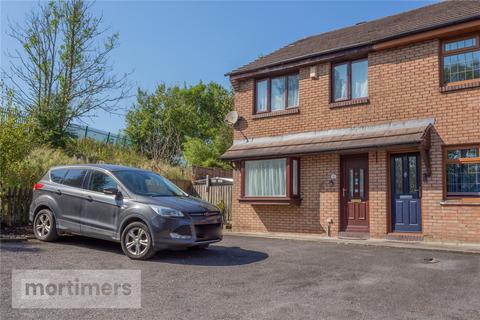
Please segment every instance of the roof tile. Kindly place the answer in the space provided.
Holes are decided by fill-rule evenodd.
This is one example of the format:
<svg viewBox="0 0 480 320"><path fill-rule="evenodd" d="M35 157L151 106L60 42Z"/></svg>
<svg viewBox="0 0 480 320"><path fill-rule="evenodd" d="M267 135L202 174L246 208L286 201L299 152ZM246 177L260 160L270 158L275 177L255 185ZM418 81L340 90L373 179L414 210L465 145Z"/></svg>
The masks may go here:
<svg viewBox="0 0 480 320"><path fill-rule="evenodd" d="M373 44L405 35L473 19L480 19L480 0L466 1L449 0L410 11L390 16L364 23L304 38L279 49L229 73L232 75L252 71L284 62L299 59L310 56L317 55L354 47Z"/></svg>

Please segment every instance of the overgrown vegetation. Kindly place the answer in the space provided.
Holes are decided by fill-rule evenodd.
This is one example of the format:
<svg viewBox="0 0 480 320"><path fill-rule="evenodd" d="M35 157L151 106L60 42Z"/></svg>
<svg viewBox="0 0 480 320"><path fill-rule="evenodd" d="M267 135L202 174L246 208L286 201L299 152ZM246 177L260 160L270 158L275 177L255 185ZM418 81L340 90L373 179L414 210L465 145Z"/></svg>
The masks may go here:
<svg viewBox="0 0 480 320"><path fill-rule="evenodd" d="M33 133L31 119L23 116L19 108L13 103L11 91L6 94L3 90L0 102L0 189L5 186L15 184L15 178L10 175L10 172L17 172L20 170L19 161L27 157L36 144L36 139Z"/></svg>
<svg viewBox="0 0 480 320"><path fill-rule="evenodd" d="M110 163L141 168L156 172L170 179L189 179L188 174L185 169L179 166L174 166L164 162L153 160L141 155L133 150L127 148L123 148L113 145L86 139L88 140L73 140L67 145L66 152L67 155L75 159L79 159L84 163Z"/></svg>
<svg viewBox="0 0 480 320"><path fill-rule="evenodd" d="M187 179L186 173L181 167L170 165L160 161L155 161L141 155L133 150L91 140L78 140L70 138L66 140L65 148L57 148L45 143L35 134L33 120L23 115L13 101L10 94L4 94L0 101L0 190L15 186L28 187L39 180L44 173L52 166L85 163L110 163L138 167L157 172L170 179Z"/></svg>
<svg viewBox="0 0 480 320"><path fill-rule="evenodd" d="M187 172L180 167L167 164L147 159L130 150L120 148L95 141L89 140L70 140L65 150L45 145L39 145L30 150L27 148L22 149L24 156L15 160L10 159L7 163L0 168L0 189L18 186L24 187L31 186L40 179L45 172L52 166L73 164L90 163L111 163L142 168L156 172L170 179L187 179ZM0 144L5 137L0 133Z"/></svg>

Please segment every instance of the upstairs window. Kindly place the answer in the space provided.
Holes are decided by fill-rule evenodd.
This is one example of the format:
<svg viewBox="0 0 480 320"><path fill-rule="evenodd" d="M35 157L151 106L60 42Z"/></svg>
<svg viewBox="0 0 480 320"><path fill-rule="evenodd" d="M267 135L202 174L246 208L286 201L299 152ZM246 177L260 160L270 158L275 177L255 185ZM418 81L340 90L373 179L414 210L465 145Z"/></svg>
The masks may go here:
<svg viewBox="0 0 480 320"><path fill-rule="evenodd" d="M272 112L283 110L290 108L298 107L299 101L299 74L292 74L283 76L265 79L263 79L256 81L255 90L256 95L255 102L255 113Z"/></svg>
<svg viewBox="0 0 480 320"><path fill-rule="evenodd" d="M472 145L474 146L463 147L449 147L445 149L446 179L446 188L447 196L461 196L480 197L480 145Z"/></svg>
<svg viewBox="0 0 480 320"><path fill-rule="evenodd" d="M451 41L446 41L442 43L443 84L447 85L453 83L459 83L463 82L476 81L480 80L480 51L479 36L477 35Z"/></svg>
<svg viewBox="0 0 480 320"><path fill-rule="evenodd" d="M332 102L342 101L369 97L368 96L368 59L362 59L353 61L345 62L333 65L332 70Z"/></svg>

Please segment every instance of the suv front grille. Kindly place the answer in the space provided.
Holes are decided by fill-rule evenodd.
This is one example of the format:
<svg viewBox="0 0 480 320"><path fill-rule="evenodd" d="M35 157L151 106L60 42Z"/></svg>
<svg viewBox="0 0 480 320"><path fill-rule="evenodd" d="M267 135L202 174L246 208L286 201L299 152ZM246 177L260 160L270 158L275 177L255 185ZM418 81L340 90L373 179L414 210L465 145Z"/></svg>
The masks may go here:
<svg viewBox="0 0 480 320"><path fill-rule="evenodd" d="M221 223L217 223L215 224L195 225L195 229L197 240L198 241L203 241L208 240L219 239L221 235Z"/></svg>
<svg viewBox="0 0 480 320"><path fill-rule="evenodd" d="M189 213L190 216L201 217L206 216L204 217L209 216L220 215L220 212L216 211L210 211L208 212L197 212Z"/></svg>

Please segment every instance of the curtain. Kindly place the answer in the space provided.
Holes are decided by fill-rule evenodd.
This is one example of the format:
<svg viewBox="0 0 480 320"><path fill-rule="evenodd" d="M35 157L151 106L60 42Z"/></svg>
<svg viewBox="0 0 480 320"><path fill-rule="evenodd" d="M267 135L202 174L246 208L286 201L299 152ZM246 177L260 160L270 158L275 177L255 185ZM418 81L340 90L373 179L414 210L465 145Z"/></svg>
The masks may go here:
<svg viewBox="0 0 480 320"><path fill-rule="evenodd" d="M352 99L367 97L368 95L368 60L360 60L362 61L352 62Z"/></svg>
<svg viewBox="0 0 480 320"><path fill-rule="evenodd" d="M288 107L291 107L298 106L299 102L299 97L298 93L299 87L299 77L298 75L294 75L292 76L288 76Z"/></svg>
<svg viewBox="0 0 480 320"><path fill-rule="evenodd" d="M256 104L256 111L259 112L263 112L267 110L267 92L268 82L267 80L257 81L256 95L257 99Z"/></svg>
<svg viewBox="0 0 480 320"><path fill-rule="evenodd" d="M298 160L292 160L292 191L293 195L299 195L298 185Z"/></svg>
<svg viewBox="0 0 480 320"><path fill-rule="evenodd" d="M285 109L285 77L281 77L279 78L275 78L271 80L271 109L272 111Z"/></svg>
<svg viewBox="0 0 480 320"><path fill-rule="evenodd" d="M271 160L267 160L245 161L245 196L286 196L286 159L273 159Z"/></svg>
<svg viewBox="0 0 480 320"><path fill-rule="evenodd" d="M338 65L334 67L334 84L333 82L334 88L333 92L334 96L334 101L341 99L347 98L347 81L348 75L347 71L348 65L346 64L341 64L343 65Z"/></svg>

